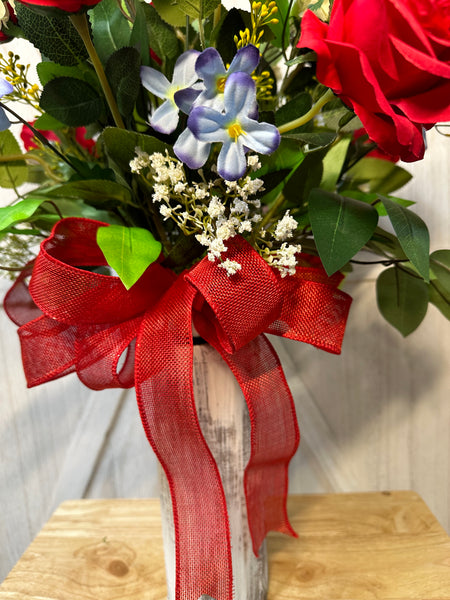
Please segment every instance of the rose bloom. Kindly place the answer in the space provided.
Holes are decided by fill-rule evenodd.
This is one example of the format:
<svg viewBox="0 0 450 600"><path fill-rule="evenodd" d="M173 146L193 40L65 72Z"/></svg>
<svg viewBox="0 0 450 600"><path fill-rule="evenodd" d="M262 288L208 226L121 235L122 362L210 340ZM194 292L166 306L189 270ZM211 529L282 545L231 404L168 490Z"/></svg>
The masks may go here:
<svg viewBox="0 0 450 600"><path fill-rule="evenodd" d="M422 158L425 150L424 131L438 122L450 120L450 0L335 0L329 25L320 21L310 10L305 13L301 26L302 31L298 47L313 49L317 54L317 77L320 82L333 90L359 117L370 138L384 151L394 158L411 162Z"/></svg>
<svg viewBox="0 0 450 600"><path fill-rule="evenodd" d="M42 14L52 14L62 13L71 14L81 12L97 5L102 0L16 0L30 8L33 9Z"/></svg>

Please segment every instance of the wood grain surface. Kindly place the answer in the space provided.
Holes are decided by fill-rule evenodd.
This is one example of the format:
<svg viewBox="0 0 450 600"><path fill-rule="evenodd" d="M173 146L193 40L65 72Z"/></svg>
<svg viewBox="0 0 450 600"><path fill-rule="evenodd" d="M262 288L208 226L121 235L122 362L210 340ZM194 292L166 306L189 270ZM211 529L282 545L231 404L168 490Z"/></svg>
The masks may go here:
<svg viewBox="0 0 450 600"><path fill-rule="evenodd" d="M381 492L381 493L290 496L289 511L292 522L299 535L298 540L274 533L269 536L269 600L410 600L450 600L450 539L420 497L413 492ZM159 505L157 500L114 500L68 501L60 506L0 587L0 600L164 600L166 594Z"/></svg>

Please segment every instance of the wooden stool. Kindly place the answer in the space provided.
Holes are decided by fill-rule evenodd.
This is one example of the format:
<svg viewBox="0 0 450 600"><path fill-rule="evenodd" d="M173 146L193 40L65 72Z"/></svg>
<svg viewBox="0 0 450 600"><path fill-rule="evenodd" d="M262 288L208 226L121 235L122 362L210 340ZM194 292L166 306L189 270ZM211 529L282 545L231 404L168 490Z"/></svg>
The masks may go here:
<svg viewBox="0 0 450 600"><path fill-rule="evenodd" d="M291 496L289 500L289 515L300 538L294 539L274 533L269 536L269 600L407 600L450 600L450 539L422 500L415 492L395 492ZM63 502L0 587L0 600L165 600L165 574L161 541L159 500L82 500Z"/></svg>

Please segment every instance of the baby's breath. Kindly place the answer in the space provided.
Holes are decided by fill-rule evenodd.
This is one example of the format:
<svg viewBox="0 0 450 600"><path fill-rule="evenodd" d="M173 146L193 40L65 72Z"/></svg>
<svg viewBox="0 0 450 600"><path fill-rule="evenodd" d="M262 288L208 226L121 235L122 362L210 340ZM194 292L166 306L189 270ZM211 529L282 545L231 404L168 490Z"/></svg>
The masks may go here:
<svg viewBox="0 0 450 600"><path fill-rule="evenodd" d="M130 162L131 171L145 178L153 190L152 197L153 202L159 205L159 212L165 221L172 220L185 235L194 235L199 244L205 247L206 255L211 262L216 262L230 276L234 275L242 268L239 263L222 256L228 250L227 241L239 234L248 238L259 253L270 265L279 270L282 276L295 273L296 260L295 255L301 248L295 244L287 244L285 240L291 239L298 224L288 210L279 221L272 223L268 229L260 229L258 224L262 221L261 208L261 200L257 196L265 190L263 180L249 174L261 168L258 157L251 155L247 158L248 172L238 181L225 181L219 178L208 181L191 182L187 180L183 165L178 159L172 157L167 153L154 153L150 155L136 147L134 159Z"/></svg>

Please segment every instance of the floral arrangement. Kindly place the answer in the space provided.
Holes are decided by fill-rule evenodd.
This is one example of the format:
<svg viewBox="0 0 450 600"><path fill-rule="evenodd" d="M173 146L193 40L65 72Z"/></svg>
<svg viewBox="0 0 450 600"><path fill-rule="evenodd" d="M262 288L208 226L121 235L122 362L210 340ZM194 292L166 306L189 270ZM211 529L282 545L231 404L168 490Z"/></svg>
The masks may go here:
<svg viewBox="0 0 450 600"><path fill-rule="evenodd" d="M28 81L28 69L11 53L1 59L2 186L15 189L28 180L36 186L2 211L3 267L20 270L40 236L46 237L56 221L65 216L92 217L113 225L98 231L98 242L109 264L129 288L156 259L178 273L196 263L205 253L231 276L241 268L239 262L224 258L228 240L239 233L282 277L294 273L301 252L319 256L328 274L349 270L359 250L370 251L385 268L377 281L378 304L383 315L406 336L420 324L430 300L448 317L447 251L438 251L429 258L427 226L408 208L411 203L393 194L411 177L396 161L414 161L425 155L425 130L449 118L449 4L430 0L393 2L318 1L306 10L302 2L226 2L198 0L194 2L72 1L0 2L1 42L16 36L28 38L46 59L37 66L39 81ZM23 125L24 154L8 129L10 119L21 119L19 102L34 106L37 120ZM127 236L129 253L115 251Z"/></svg>
<svg viewBox="0 0 450 600"><path fill-rule="evenodd" d="M274 436L280 449L279 469L268 469L269 451L257 434L247 472L249 521L255 553L269 528L292 533L285 511L287 465L299 442L292 402L281 368L262 333L267 332L305 341L332 352L339 352L350 299L338 286L355 263L384 265L376 283L380 313L405 336L421 324L430 301L450 319L450 249L429 253L429 234L425 224L396 193L412 176L396 162L421 160L426 150L426 130L450 119L450 6L447 0L322 0L312 3L290 0L58 0L0 0L0 42L23 36L41 52L36 82L14 52L0 55L0 186L14 190L18 198L0 211L1 269L17 278L6 300L7 313L19 325L28 384L35 385L73 371L92 389L135 386L146 434L165 465L176 505L178 484L187 489L198 476L199 464L208 469L198 432L185 415L185 398L192 394L188 374L181 385L180 365L191 364L191 315L198 333L221 352L244 390L254 429ZM198 589L183 575L200 569L204 541L177 531L178 557L195 565L177 564L179 589L190 589L189 598L207 593L218 599L231 597L227 520L217 523L212 513L226 514L216 472L211 468L205 495L197 504L196 529L222 532L223 544L209 546L203 570L227 564L211 587ZM171 481L171 455L183 465L182 448L167 447L167 439L184 439L189 429L192 447L200 447L196 468ZM256 350L264 349L273 380L256 391L248 381ZM254 399L262 392L280 400L259 414ZM21 103L33 107L35 119L28 123L21 115ZM11 123L22 124L21 144L10 131ZM267 498L268 488L282 490L276 500ZM178 403L168 416L162 400ZM159 433L155 423L166 420L168 429ZM282 438L274 430L283 421ZM245 324L233 314L245 314ZM169 394L176 389L180 402ZM144 354L151 347L152 361Z"/></svg>

